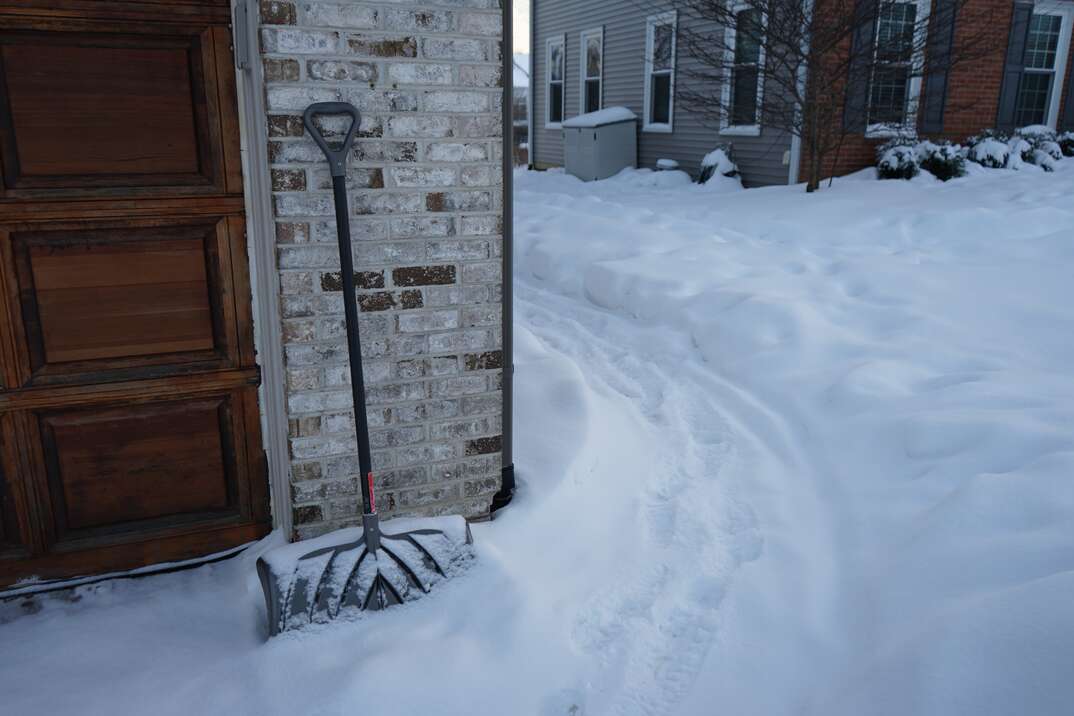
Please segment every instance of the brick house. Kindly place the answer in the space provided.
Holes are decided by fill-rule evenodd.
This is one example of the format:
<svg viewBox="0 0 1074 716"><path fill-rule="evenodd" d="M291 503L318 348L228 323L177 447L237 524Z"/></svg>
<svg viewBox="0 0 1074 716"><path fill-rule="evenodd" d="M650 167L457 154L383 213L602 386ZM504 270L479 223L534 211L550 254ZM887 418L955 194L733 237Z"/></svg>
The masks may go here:
<svg viewBox="0 0 1074 716"><path fill-rule="evenodd" d="M907 83L906 90L899 94L895 111L904 125L929 138L960 141L983 130L994 128L1009 131L1021 126L1040 124L1062 131L1074 129L1074 101L1070 100L1074 83L1074 55L1071 51L1071 30L1074 23L1074 3L1070 0L1043 0L1036 2L1001 0L968 0L954 23L950 42L957 46L961 38L971 38L995 50L952 67L945 77L930 82L928 74L919 81ZM840 175L875 163L875 149L890 133L859 126L847 139L836 162L825 173ZM905 2L916 13L930 12L938 18L937 9L950 0ZM866 115L846 121L867 125L871 99L880 95L874 88L865 99ZM875 25L893 21L882 13Z"/></svg>
<svg viewBox="0 0 1074 716"><path fill-rule="evenodd" d="M350 101L363 112L348 175L362 337L381 514L458 514L481 519L510 489L510 292L509 115L505 117L505 73L510 67L510 4L492 0L413 1L393 0L0 0L0 540L0 587L30 578L56 579L224 554L275 529L299 538L358 523L361 511L332 197L326 164L302 126L301 113L312 101Z"/></svg>
<svg viewBox="0 0 1074 716"><path fill-rule="evenodd" d="M841 50L846 57L865 56L873 59L858 68L857 94L849 98L860 111L845 113L850 132L835 161L827 160L824 175L847 173L875 163L875 147L890 136L893 124L928 137L961 140L984 129L1043 124L1062 130L1074 130L1074 54L1071 50L1074 0L899 0L859 0L854 8L870 20ZM778 89L760 80L727 109L729 114L753 117L752 122L712 122L684 104L678 87L684 82L696 83L700 63L679 40L683 22L690 22L693 33L724 32L712 22L687 15L686 6L674 0L640 3L617 0L531 0L531 162L538 168L564 165L563 120L610 106L626 106L638 116L638 165L653 168L661 157L676 160L683 169L697 174L701 157L714 147L729 144L747 186L794 183L805 179L802 143L789 133L766 125L759 110L764 96L778 96ZM899 23L912 25L927 16L931 32L930 51L942 52L970 39L993 50L941 73L925 71L925 77L904 75L890 66L883 84L874 71L887 43L898 36ZM953 24L938 21L950 7L961 7ZM754 45L753 56L742 59L747 65L765 61ZM712 93L725 91L724 84L713 84ZM884 123L869 120L883 112ZM817 12L823 11L824 0L816 0Z"/></svg>

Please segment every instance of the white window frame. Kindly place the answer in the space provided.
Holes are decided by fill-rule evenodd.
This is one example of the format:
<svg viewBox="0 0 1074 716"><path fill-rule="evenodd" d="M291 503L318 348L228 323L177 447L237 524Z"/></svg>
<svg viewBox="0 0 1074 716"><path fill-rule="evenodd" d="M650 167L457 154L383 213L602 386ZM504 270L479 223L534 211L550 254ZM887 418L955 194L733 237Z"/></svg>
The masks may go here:
<svg viewBox="0 0 1074 716"><path fill-rule="evenodd" d="M1036 2L1032 14L1037 15L1052 15L1061 17L1061 27L1057 45L1053 84L1044 124L1053 129L1057 128L1060 105L1065 86L1067 68L1072 36L1072 23L1074 23L1074 7L1069 3L1058 2L1054 1ZM1035 71L1024 68L1022 74ZM1069 97L1067 101L1074 101Z"/></svg>
<svg viewBox="0 0 1074 716"><path fill-rule="evenodd" d="M673 133L676 77L677 33L677 11L673 10L661 14L649 16L646 21L646 39L644 89L643 132L664 133ZM667 123L650 123L651 97L652 88L651 83L655 30L657 26L671 24L672 32L669 111Z"/></svg>
<svg viewBox="0 0 1074 716"><path fill-rule="evenodd" d="M566 34L552 36L546 40L545 51L546 76L545 81L545 129L560 129L562 125L562 119L566 119L566 89L567 67L566 44ZM563 77L559 82L563 90L561 94L561 121L555 123L551 119L551 109L552 63L551 58L554 45L560 45L562 49L563 63Z"/></svg>
<svg viewBox="0 0 1074 716"><path fill-rule="evenodd" d="M906 4L916 4L915 31L919 34L914 40L914 45L918 48L911 58L910 65L913 75L910 80L906 100L907 105L904 125L896 127L886 123L871 123L866 128L865 137L880 138L900 136L917 131L917 116L922 83L921 71L924 61L925 34L928 28L931 5L931 0L905 0ZM873 39L872 60L870 66L870 78L865 105L867 118L871 108L873 73L877 65L878 40L880 27L878 20L874 29Z"/></svg>
<svg viewBox="0 0 1074 716"><path fill-rule="evenodd" d="M758 85L756 98L757 122L750 125L730 125L732 111L731 104L734 59L737 36L736 30L728 27L725 31L725 60L727 69L721 89L721 104L724 110L721 114L720 134L731 136L761 136L761 110L763 103L765 50L764 43L761 43L758 61ZM736 14L742 10L751 9L761 9L754 5L743 3L736 3L732 8L732 13ZM763 32L767 32L767 15L762 11L761 22Z"/></svg>
<svg viewBox="0 0 1074 716"><path fill-rule="evenodd" d="M579 115L586 113L586 102L587 94L586 90L587 80L597 79L599 88L597 112L604 108L603 99L603 92L604 48L604 26L584 31L580 34L580 79L579 83L580 93ZM588 66L587 41L594 37L598 38L600 45L600 75L594 78L588 76Z"/></svg>

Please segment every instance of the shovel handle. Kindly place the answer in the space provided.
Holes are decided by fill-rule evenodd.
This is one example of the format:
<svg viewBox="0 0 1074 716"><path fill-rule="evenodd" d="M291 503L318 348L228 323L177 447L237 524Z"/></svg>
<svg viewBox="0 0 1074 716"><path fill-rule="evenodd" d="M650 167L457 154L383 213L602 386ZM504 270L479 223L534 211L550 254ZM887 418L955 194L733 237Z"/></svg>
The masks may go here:
<svg viewBox="0 0 1074 716"><path fill-rule="evenodd" d="M306 110L303 117L304 124L306 129L324 153L329 163L332 177L341 177L346 175L346 160L358 129L360 122L360 114L357 108L347 102L318 102L310 105ZM339 149L333 149L328 143L321 132L314 123L315 118L322 115L339 115L341 114L350 115L352 122Z"/></svg>

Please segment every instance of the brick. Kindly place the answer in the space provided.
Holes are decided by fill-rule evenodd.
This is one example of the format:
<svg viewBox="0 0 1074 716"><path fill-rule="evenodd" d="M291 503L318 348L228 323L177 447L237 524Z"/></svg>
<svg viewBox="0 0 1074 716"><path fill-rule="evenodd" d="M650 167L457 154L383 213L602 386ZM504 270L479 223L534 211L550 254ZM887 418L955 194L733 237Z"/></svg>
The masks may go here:
<svg viewBox="0 0 1074 716"><path fill-rule="evenodd" d="M340 36L338 32L318 30L304 30L288 28L262 28L262 43L265 52L287 54L322 54L336 52L340 45Z"/></svg>
<svg viewBox="0 0 1074 716"><path fill-rule="evenodd" d="M480 353L465 354L464 358L466 370L470 371L502 368L502 351L497 350Z"/></svg>
<svg viewBox="0 0 1074 716"><path fill-rule="evenodd" d="M276 241L281 244L292 243L305 243L309 241L309 225L306 223L276 223Z"/></svg>
<svg viewBox="0 0 1074 716"><path fill-rule="evenodd" d="M401 333L410 333L436 331L457 328L459 324L458 312L453 310L440 310L436 311L400 314L396 317L398 329Z"/></svg>
<svg viewBox="0 0 1074 716"><path fill-rule="evenodd" d="M301 117L294 115L268 115L268 133L270 138L287 137L301 137L305 132Z"/></svg>
<svg viewBox="0 0 1074 716"><path fill-rule="evenodd" d="M302 2L302 25L324 27L333 27L363 29L375 28L378 23L378 10L365 5L324 3L320 2Z"/></svg>
<svg viewBox="0 0 1074 716"><path fill-rule="evenodd" d="M368 62L352 61L322 60L309 60L307 64L307 74L311 80L341 82L375 82L377 78L377 66Z"/></svg>
<svg viewBox="0 0 1074 716"><path fill-rule="evenodd" d="M368 289L383 288L385 285L385 276L384 271L358 271L353 274L355 286L359 289ZM342 291L342 284L341 277L339 272L321 273L320 283L322 291Z"/></svg>
<svg viewBox="0 0 1074 716"><path fill-rule="evenodd" d="M393 284L397 286L421 286L456 283L456 270L454 265L439 265L437 266L413 266L394 269L392 273Z"/></svg>
<svg viewBox="0 0 1074 716"><path fill-rule="evenodd" d="M452 69L451 65L407 62L400 62L388 64L388 80L400 84L433 85L449 85L453 83Z"/></svg>
<svg viewBox="0 0 1074 716"><path fill-rule="evenodd" d="M287 169L271 169L271 183L273 191L289 192L292 191L305 191L306 187L306 176L305 171L301 170Z"/></svg>
<svg viewBox="0 0 1074 716"><path fill-rule="evenodd" d="M269 110L303 110L310 104L317 102L324 102L337 101L339 97L336 90L328 88L315 88L272 85L267 89L267 104Z"/></svg>
<svg viewBox="0 0 1074 716"><path fill-rule="evenodd" d="M320 505L311 505L309 506L295 507L293 510L293 520L294 524L299 525L307 524L324 520L323 509Z"/></svg>
<svg viewBox="0 0 1074 716"><path fill-rule="evenodd" d="M444 237L454 235L454 218L441 216L421 217L408 217L392 218L390 222L390 234L395 238L432 237Z"/></svg>
<svg viewBox="0 0 1074 716"><path fill-rule="evenodd" d="M426 244L427 257L431 260L437 261L454 260L474 260L487 259L489 255L488 243L482 240L470 241L431 241Z"/></svg>
<svg viewBox="0 0 1074 716"><path fill-rule="evenodd" d="M383 141L381 142L357 142L355 150L357 160L363 162L412 162L416 161L418 150L417 142L395 142Z"/></svg>
<svg viewBox="0 0 1074 716"><path fill-rule="evenodd" d="M433 168L419 167L401 167L391 169L390 172L395 185L399 187L439 187L452 186L458 183L459 177L457 169L437 167Z"/></svg>
<svg viewBox="0 0 1074 716"><path fill-rule="evenodd" d="M395 307L396 303L392 292L382 291L369 294L362 294L358 296L357 300L359 307L362 312L372 312L389 310Z"/></svg>
<svg viewBox="0 0 1074 716"><path fill-rule="evenodd" d="M488 112L492 105L489 93L446 90L433 90L425 93L424 100L424 107L426 112L448 112L467 113Z"/></svg>
<svg viewBox="0 0 1074 716"><path fill-rule="evenodd" d="M352 200L352 208L354 213L358 215L404 213L416 213L422 209L420 195L409 193L376 192L355 195Z"/></svg>
<svg viewBox="0 0 1074 716"><path fill-rule="evenodd" d="M265 82L298 81L300 76L300 66L297 60L291 59L265 58L263 64Z"/></svg>
<svg viewBox="0 0 1074 716"><path fill-rule="evenodd" d="M502 30L502 19L498 13L462 13L459 18L459 25L458 32L462 34L481 35L496 37L500 35Z"/></svg>
<svg viewBox="0 0 1074 716"><path fill-rule="evenodd" d="M498 88L503 86L503 75L501 66L478 65L467 65L458 68L458 85L465 87Z"/></svg>
<svg viewBox="0 0 1074 716"><path fill-rule="evenodd" d="M453 133L453 122L450 117L440 116L401 116L389 118L387 132L389 136L405 138L442 138L451 137Z"/></svg>
<svg viewBox="0 0 1074 716"><path fill-rule="evenodd" d="M384 174L382 168L371 168L348 166L346 177L346 185L349 192L358 189L377 189L384 188ZM312 189L317 190L331 190L333 185L331 174L327 167L316 167L312 172Z"/></svg>
<svg viewBox="0 0 1074 716"><path fill-rule="evenodd" d="M465 454L469 456L493 453L497 453L502 451L502 436L486 437L473 440L467 441L466 445Z"/></svg>
<svg viewBox="0 0 1074 716"><path fill-rule="evenodd" d="M483 215L481 216L468 216L462 217L460 235L488 236L502 234L502 224L500 216L491 216Z"/></svg>
<svg viewBox="0 0 1074 716"><path fill-rule="evenodd" d="M425 33L446 33L452 30L454 23L454 13L444 11L422 10L390 9L385 12L384 25L388 30L418 31Z"/></svg>
<svg viewBox="0 0 1074 716"><path fill-rule="evenodd" d="M485 40L441 38L431 37L423 39L422 46L424 57L431 59L459 60L468 61L485 61L490 60L489 43Z"/></svg>
<svg viewBox="0 0 1074 716"><path fill-rule="evenodd" d="M502 265L498 262L486 262L466 265L463 270L463 281L466 283L499 283L502 279Z"/></svg>
<svg viewBox="0 0 1074 716"><path fill-rule="evenodd" d="M482 211L486 211L492 209L492 198L491 193L484 191L451 191L447 192L436 192L426 195L426 209L431 212Z"/></svg>
<svg viewBox="0 0 1074 716"><path fill-rule="evenodd" d="M413 58L417 56L417 42L414 36L390 37L378 37L363 35L348 35L346 42L349 52L356 55L372 57L398 57Z"/></svg>
<svg viewBox="0 0 1074 716"><path fill-rule="evenodd" d="M426 150L426 160L434 162L465 162L484 161L488 159L488 150L486 145L477 143L431 143Z"/></svg>
<svg viewBox="0 0 1074 716"><path fill-rule="evenodd" d="M399 304L402 309L410 310L415 309L422 308L424 304L423 294L418 290L405 290L400 293Z"/></svg>
<svg viewBox="0 0 1074 716"><path fill-rule="evenodd" d="M259 5L260 17L262 25L292 25L296 24L296 10L294 4L287 2L283 2L276 0L262 0Z"/></svg>

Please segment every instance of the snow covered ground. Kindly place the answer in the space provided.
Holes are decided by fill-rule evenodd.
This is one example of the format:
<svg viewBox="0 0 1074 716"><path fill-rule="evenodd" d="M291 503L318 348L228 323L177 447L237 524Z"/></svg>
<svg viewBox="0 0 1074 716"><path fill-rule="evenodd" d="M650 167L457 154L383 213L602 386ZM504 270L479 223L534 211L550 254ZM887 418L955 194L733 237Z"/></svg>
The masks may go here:
<svg viewBox="0 0 1074 716"><path fill-rule="evenodd" d="M1066 714L1074 700L1074 320L1074 161L1065 160L1055 173L992 171L953 181L877 182L854 176L813 197L792 188L714 191L689 185L675 174L638 172L587 185L555 172L516 175L517 460L522 486L516 503L494 523L475 526L479 563L433 597L369 618L262 643L263 618L251 554L189 572L81 588L74 596L0 605L0 685L5 713L324 714L411 714L747 714L751 715Z"/></svg>

